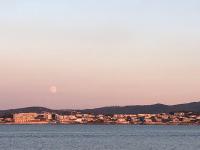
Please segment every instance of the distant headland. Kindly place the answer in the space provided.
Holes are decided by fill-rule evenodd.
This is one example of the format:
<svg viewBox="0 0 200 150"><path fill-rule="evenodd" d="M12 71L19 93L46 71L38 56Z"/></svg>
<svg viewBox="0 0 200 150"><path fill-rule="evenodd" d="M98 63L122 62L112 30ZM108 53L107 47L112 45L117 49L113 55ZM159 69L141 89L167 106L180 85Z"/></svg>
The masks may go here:
<svg viewBox="0 0 200 150"><path fill-rule="evenodd" d="M0 112L0 124L147 124L145 125L152 124L164 124L168 125L179 124L196 124L200 125L200 102L193 102L189 103L174 105L166 105L162 104L146 105L124 106L104 107L91 109L75 110L68 109L62 110L56 110L50 109L43 107L29 107L16 109L2 110Z"/></svg>
<svg viewBox="0 0 200 150"><path fill-rule="evenodd" d="M62 114L69 114L73 111L81 112L82 113L101 114L157 114L161 113L180 112L191 112L200 113L200 100L199 102L183 103L184 104L170 105L161 104L143 105L139 105L119 106L110 106L97 108L89 109L51 109L43 107L29 107L13 109L4 110L0 110L0 116L12 114L17 113L21 113L36 112L34 113L48 112Z"/></svg>

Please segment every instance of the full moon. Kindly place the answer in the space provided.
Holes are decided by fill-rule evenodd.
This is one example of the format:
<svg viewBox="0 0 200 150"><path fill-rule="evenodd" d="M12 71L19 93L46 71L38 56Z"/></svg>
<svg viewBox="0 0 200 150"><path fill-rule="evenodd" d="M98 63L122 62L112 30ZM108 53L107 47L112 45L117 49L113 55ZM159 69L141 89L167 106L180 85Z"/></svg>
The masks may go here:
<svg viewBox="0 0 200 150"><path fill-rule="evenodd" d="M51 86L49 89L51 93L55 94L57 91L57 87L55 86Z"/></svg>

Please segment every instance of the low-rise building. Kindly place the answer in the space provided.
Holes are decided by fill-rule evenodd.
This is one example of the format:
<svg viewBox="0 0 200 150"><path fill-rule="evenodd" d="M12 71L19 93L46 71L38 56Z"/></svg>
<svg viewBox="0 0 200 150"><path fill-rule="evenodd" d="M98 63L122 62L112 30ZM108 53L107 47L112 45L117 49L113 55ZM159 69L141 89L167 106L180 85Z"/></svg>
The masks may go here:
<svg viewBox="0 0 200 150"><path fill-rule="evenodd" d="M35 121L35 118L39 115L36 113L17 113L19 114L14 114L13 117L13 119L15 123L21 123L19 124L23 123L26 123Z"/></svg>

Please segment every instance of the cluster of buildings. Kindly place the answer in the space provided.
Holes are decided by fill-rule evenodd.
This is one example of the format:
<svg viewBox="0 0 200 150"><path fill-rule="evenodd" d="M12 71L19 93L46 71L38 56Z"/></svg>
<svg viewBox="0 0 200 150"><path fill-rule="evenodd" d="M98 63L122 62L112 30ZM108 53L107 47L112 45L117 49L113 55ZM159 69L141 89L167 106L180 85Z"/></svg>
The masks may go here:
<svg viewBox="0 0 200 150"><path fill-rule="evenodd" d="M62 115L54 113L45 112L40 114L36 113L21 113L13 114L13 116L9 118L10 117L4 118L0 118L0 123L3 124L132 124L139 125L137 124L152 125L167 125L188 124L200 124L200 116L199 114L195 114L191 112L183 112L173 113L165 114L167 113L157 114L123 114L105 115L101 114L97 115L89 114L82 114L77 112L69 115Z"/></svg>

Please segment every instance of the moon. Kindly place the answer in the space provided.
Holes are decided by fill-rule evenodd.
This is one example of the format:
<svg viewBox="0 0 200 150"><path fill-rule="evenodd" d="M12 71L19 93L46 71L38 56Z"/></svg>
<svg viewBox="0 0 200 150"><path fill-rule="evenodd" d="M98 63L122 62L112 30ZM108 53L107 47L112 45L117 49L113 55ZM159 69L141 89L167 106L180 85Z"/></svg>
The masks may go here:
<svg viewBox="0 0 200 150"><path fill-rule="evenodd" d="M57 87L55 86L51 86L49 89L49 91L53 94L57 93Z"/></svg>

